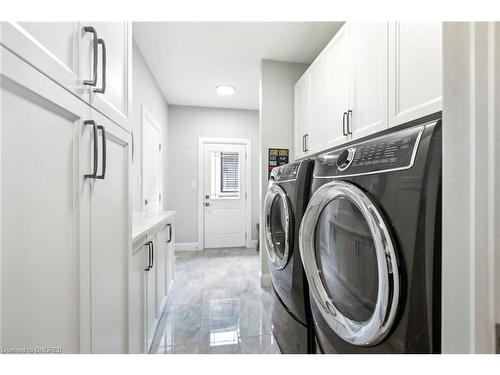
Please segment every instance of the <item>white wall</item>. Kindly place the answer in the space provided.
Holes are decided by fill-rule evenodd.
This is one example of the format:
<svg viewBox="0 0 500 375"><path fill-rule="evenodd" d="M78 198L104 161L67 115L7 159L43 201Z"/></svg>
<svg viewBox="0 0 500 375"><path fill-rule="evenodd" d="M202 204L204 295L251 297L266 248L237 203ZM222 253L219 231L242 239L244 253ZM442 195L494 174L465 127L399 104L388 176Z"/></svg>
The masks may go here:
<svg viewBox="0 0 500 375"><path fill-rule="evenodd" d="M443 91L443 175L442 302L442 349L444 353L495 353L495 322L500 324L500 168L500 105L500 23L453 23L444 23L443 34L444 76Z"/></svg>
<svg viewBox="0 0 500 375"><path fill-rule="evenodd" d="M260 115L259 136L262 147L259 160L260 170L260 206L261 218L259 222L263 223L263 200L267 192L268 164L268 148L287 148L290 152L290 161L293 160L294 128L294 85L309 65L294 63L263 60L261 64L260 103ZM261 228L260 240L261 246L261 284L270 286L270 279L262 227Z"/></svg>
<svg viewBox="0 0 500 375"><path fill-rule="evenodd" d="M168 204L166 190L169 180L167 177L167 149L166 151L168 128L168 106L155 80L135 42L133 42L133 67L132 106L132 127L134 142L134 157L132 167L132 189L133 211L143 211L142 192L142 168L141 164L142 152L142 106L144 105L158 123L162 126L163 162L163 169L164 173L163 178L164 187L162 193L163 200L162 205L165 210Z"/></svg>
<svg viewBox="0 0 500 375"><path fill-rule="evenodd" d="M259 143L259 128L258 111L226 109L169 105L168 155L169 163L168 168L169 182L167 191L169 209L176 210L176 243L198 243L198 207L197 186L198 138L203 137L238 138L249 138L252 142L252 229L251 237L253 241L257 239L256 226L259 216L259 175L258 171Z"/></svg>

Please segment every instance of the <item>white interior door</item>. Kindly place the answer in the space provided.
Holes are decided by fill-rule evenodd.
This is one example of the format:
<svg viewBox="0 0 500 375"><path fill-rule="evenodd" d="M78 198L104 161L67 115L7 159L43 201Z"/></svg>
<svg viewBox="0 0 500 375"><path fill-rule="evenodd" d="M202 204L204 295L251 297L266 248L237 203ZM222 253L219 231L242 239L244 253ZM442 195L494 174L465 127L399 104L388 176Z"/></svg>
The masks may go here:
<svg viewBox="0 0 500 375"><path fill-rule="evenodd" d="M148 113L143 114L143 140L142 144L143 162L143 187L144 211L156 211L160 210L161 196L160 198L161 176L161 138L160 129Z"/></svg>
<svg viewBox="0 0 500 375"><path fill-rule="evenodd" d="M242 247L246 245L246 210L245 206L246 194L246 180L245 176L246 166L246 146L242 144L204 144L204 159L203 165L204 171L204 204L203 208L204 216L204 248Z"/></svg>

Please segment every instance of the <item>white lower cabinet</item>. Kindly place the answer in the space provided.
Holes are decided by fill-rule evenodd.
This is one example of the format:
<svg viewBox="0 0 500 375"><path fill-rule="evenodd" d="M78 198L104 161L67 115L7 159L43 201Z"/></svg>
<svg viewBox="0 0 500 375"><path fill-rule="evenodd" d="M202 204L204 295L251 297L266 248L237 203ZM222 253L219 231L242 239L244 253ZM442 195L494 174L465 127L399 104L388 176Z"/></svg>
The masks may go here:
<svg viewBox="0 0 500 375"><path fill-rule="evenodd" d="M165 309L170 295L173 280L174 266L173 242L174 236L173 219L170 218L156 229L145 235L136 241L133 248L133 254L131 264L130 291L131 310L130 319L130 352L135 353L147 353L150 349L157 331L159 320Z"/></svg>
<svg viewBox="0 0 500 375"><path fill-rule="evenodd" d="M0 283L1 329L0 346L6 349L47 347L56 347L64 353L78 353L87 346L90 334L88 325L80 325L79 317L89 314L89 303L88 294L80 294L80 287L89 292L88 264L89 238L89 208L80 204L81 196L89 197L89 186L84 184L81 178L82 172L79 155L81 130L90 110L83 102L35 70L4 48L0 46L1 60L1 159L0 176L1 188L1 258Z"/></svg>
<svg viewBox="0 0 500 375"><path fill-rule="evenodd" d="M98 160L97 177L86 179L90 186L90 224L91 240L90 244L91 298L91 318L92 333L91 352L96 353L128 353L128 286L131 223L129 199L130 143L130 134L93 109L90 118L96 125L95 130L92 125L86 125L90 133L97 131ZM93 173L90 167L88 173Z"/></svg>
<svg viewBox="0 0 500 375"><path fill-rule="evenodd" d="M0 343L3 348L22 348L53 347L65 353L120 353L129 351L129 312L128 287L131 222L130 217L129 177L130 169L130 134L98 113L82 101L20 59L4 47L0 47L2 65L0 75L1 81L1 201L2 211L1 226Z"/></svg>

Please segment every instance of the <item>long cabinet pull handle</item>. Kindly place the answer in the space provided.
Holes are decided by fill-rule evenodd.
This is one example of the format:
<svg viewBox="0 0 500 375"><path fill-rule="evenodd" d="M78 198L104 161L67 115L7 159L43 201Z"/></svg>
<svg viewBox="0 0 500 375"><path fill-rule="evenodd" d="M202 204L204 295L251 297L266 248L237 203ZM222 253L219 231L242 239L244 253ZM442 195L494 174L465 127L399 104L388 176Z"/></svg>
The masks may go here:
<svg viewBox="0 0 500 375"><path fill-rule="evenodd" d="M169 238L167 242L168 243L170 243L172 240L172 224L170 223L166 225L169 227Z"/></svg>
<svg viewBox="0 0 500 375"><path fill-rule="evenodd" d="M305 139L305 147L304 151L306 152L309 151L308 144L308 142L309 134L306 134L304 135Z"/></svg>
<svg viewBox="0 0 500 375"><path fill-rule="evenodd" d="M151 268L151 252L150 241L146 243L145 246L148 246L148 264L146 268L144 269L147 273Z"/></svg>
<svg viewBox="0 0 500 375"><path fill-rule="evenodd" d="M348 134L346 130L346 122L347 112L344 112L343 114L342 121L343 135L345 136L349 135Z"/></svg>
<svg viewBox="0 0 500 375"><path fill-rule="evenodd" d="M151 252L152 256L151 257L151 268L153 268L154 264L154 244L155 243L151 242L152 251Z"/></svg>
<svg viewBox="0 0 500 375"><path fill-rule="evenodd" d="M348 110L347 123L347 130L348 134L353 134L352 131L352 110Z"/></svg>
<svg viewBox="0 0 500 375"><path fill-rule="evenodd" d="M102 134L102 169L101 174L95 177L97 179L105 179L107 159L106 157L107 155L107 148L106 150L107 141L105 127L101 125L97 125L97 129L101 130Z"/></svg>
<svg viewBox="0 0 500 375"><path fill-rule="evenodd" d="M95 179L97 175L98 161L98 151L97 147L98 147L97 126L94 120L86 120L85 122L84 120L84 125L92 125L93 129L93 144L94 142L93 151L93 172L90 174L86 174L85 173L84 178L93 178Z"/></svg>
<svg viewBox="0 0 500 375"><path fill-rule="evenodd" d="M94 27L92 26L85 26L84 29L85 32L94 34L93 35L93 75L92 79L88 80L84 80L83 82L85 85L94 86L97 84L97 75L98 53L98 38L97 33Z"/></svg>
<svg viewBox="0 0 500 375"><path fill-rule="evenodd" d="M102 45L102 79L101 88L99 89L94 89L94 92L104 94L106 90L106 46L104 40L99 38L96 43Z"/></svg>

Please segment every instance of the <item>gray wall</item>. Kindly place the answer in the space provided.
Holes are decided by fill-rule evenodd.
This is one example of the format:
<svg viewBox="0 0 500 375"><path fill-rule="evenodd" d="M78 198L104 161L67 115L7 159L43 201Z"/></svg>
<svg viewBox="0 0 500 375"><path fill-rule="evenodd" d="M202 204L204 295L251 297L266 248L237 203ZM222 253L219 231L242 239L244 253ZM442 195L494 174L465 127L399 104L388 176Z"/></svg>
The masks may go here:
<svg viewBox="0 0 500 375"><path fill-rule="evenodd" d="M309 65L303 64L262 60L261 65L260 115L260 141L262 146L260 158L260 200L261 214L263 210L263 200L266 194L268 185L267 178L268 148L287 148L290 152L290 161L293 161L294 129L294 85ZM267 251L261 251L261 284L270 284L269 271L267 261ZM265 242L262 229L260 236L261 248L265 249ZM264 222L262 216L260 222Z"/></svg>
<svg viewBox="0 0 500 375"><path fill-rule="evenodd" d="M167 192L168 196L168 209L176 210L176 243L189 243L198 242L198 208L197 187L192 184L197 182L198 144L198 138L202 137L229 138L249 138L252 142L252 239L257 240L257 233L254 229L259 217L259 149L259 122L258 111L225 109L170 105L169 110L168 143L168 174L170 179Z"/></svg>
<svg viewBox="0 0 500 375"><path fill-rule="evenodd" d="M135 42L133 42L133 55L132 120L132 125L134 140L134 156L132 168L132 189L133 211L142 211L142 168L141 164L142 152L142 105L144 105L158 123L162 126L163 162L163 181L164 185L162 193L162 197L167 197L166 188L168 184L167 173L167 149L166 151L168 128L168 106L155 80ZM163 199L163 209L167 207L168 203L167 199Z"/></svg>

